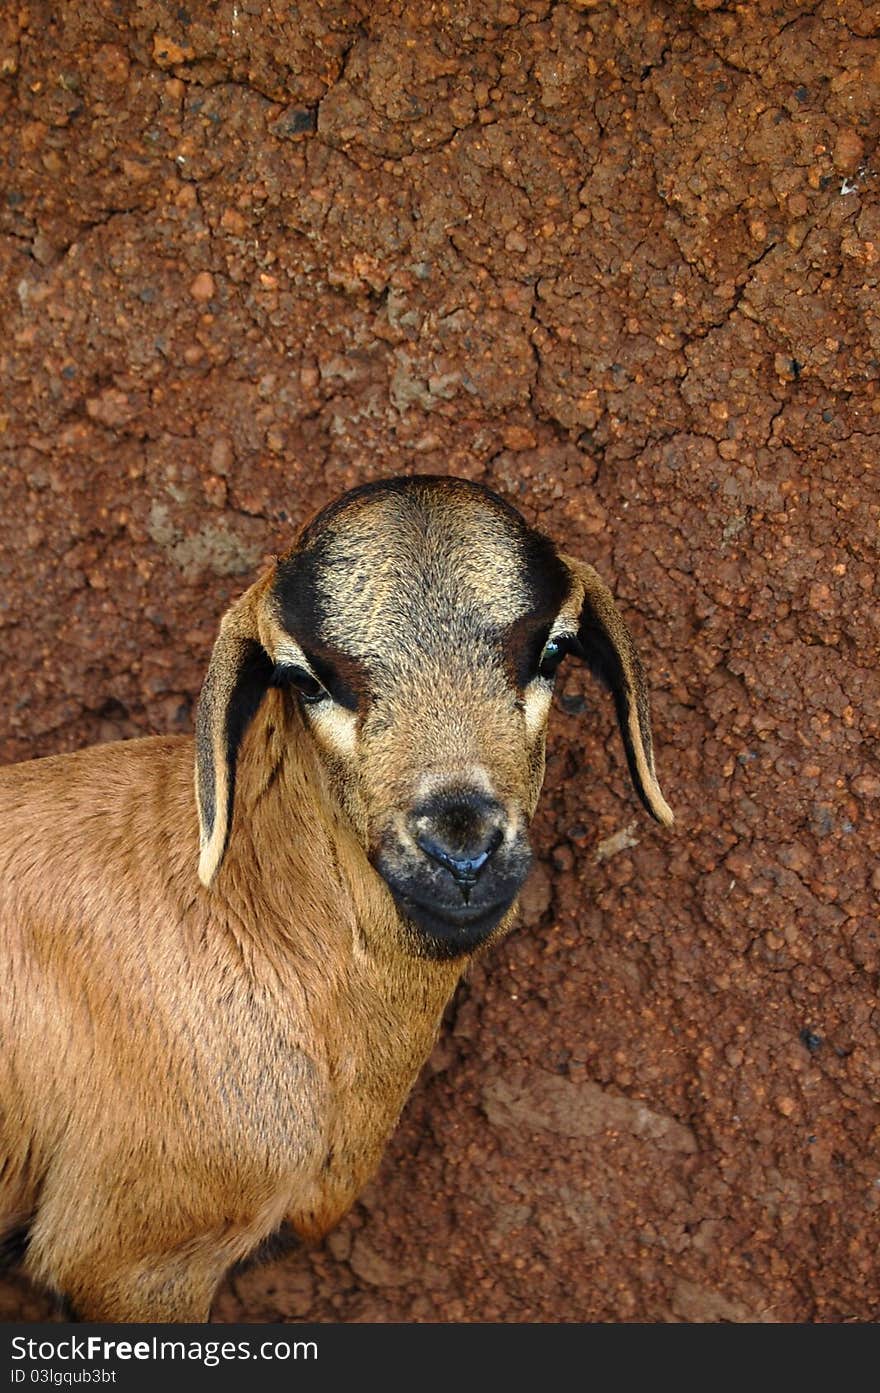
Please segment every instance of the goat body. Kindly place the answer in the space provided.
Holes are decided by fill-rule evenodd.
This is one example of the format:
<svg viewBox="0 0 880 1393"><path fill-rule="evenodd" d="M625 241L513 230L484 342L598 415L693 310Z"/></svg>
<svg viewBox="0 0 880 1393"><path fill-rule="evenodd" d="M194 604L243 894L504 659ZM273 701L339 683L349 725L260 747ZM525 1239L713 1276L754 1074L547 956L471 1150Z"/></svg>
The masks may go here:
<svg viewBox="0 0 880 1393"><path fill-rule="evenodd" d="M0 816L9 853L0 859L0 946L8 983L0 1001L0 1211L9 1227L35 1214L26 1264L36 1278L68 1295L79 1315L90 1320L204 1320L223 1272L287 1219L301 1235L316 1239L344 1214L371 1173L432 1042L463 964L435 964L394 949L370 951L357 920L380 926L388 905L371 903L357 847L326 796L320 765L285 735L299 715L284 693L272 692L245 738L238 780L237 823L220 892L209 892L193 876L199 845L192 810L193 740L157 737L100 747L0 770Z"/></svg>

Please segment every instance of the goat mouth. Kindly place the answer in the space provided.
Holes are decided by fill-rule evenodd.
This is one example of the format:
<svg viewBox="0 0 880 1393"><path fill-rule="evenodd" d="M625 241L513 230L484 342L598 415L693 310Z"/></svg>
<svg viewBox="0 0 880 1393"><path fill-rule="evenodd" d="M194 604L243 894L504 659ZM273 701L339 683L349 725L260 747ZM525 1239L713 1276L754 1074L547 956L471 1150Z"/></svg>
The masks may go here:
<svg viewBox="0 0 880 1393"><path fill-rule="evenodd" d="M473 951L486 941L512 907L514 897L509 897L478 909L427 902L398 892L395 897L402 912L417 931L420 948L428 957L449 958Z"/></svg>

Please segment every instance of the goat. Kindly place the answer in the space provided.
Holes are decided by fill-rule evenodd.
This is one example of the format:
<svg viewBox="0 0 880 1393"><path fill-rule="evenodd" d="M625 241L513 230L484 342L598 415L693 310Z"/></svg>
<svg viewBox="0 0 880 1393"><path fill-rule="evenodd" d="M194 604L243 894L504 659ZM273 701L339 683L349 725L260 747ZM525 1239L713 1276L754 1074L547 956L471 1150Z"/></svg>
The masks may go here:
<svg viewBox="0 0 880 1393"><path fill-rule="evenodd" d="M0 769L0 1235L26 1232L25 1269L34 1281L64 1295L80 1318L101 1321L205 1321L222 1276L286 1221L303 1239L319 1239L347 1211L372 1173L438 1031L445 1007L469 961L508 932L529 863L528 829L544 775L545 730L556 668L568 652L586 660L611 688L634 787L657 821L673 822L655 776L647 691L641 663L610 593L592 567L563 555L501 498L473 482L427 476L393 479L355 489L325 508L222 619L197 709L195 738L160 736L109 744Z"/></svg>

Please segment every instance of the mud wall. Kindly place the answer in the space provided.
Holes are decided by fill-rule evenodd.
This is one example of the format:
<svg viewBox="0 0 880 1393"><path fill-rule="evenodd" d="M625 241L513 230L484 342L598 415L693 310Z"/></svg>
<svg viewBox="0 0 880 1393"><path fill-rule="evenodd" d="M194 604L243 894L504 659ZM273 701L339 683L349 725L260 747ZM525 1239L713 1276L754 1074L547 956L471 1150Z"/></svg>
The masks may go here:
<svg viewBox="0 0 880 1393"><path fill-rule="evenodd" d="M880 48L874 8L854 0L739 5L528 0L283 4L278 0L17 2L0 13L0 759L20 759L148 732L187 731L219 613L308 514L347 485L399 472L450 472L486 482L610 580L651 672L660 776L679 819L672 835L650 825L632 796L609 702L582 671L568 668L553 715L546 791L534 831L538 860L520 928L465 984L374 1185L328 1241L232 1280L217 1302L220 1320L865 1321L880 1315L878 1039L877 487ZM51 1308L13 1279L0 1287L0 1315L42 1319Z"/></svg>

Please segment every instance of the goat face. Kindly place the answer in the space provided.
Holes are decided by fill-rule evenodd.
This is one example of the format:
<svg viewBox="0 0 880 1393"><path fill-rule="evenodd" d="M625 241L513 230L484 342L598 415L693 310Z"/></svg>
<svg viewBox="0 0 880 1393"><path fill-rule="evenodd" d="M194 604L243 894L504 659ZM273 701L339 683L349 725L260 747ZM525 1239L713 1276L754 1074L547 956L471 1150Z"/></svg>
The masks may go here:
<svg viewBox="0 0 880 1393"><path fill-rule="evenodd" d="M556 667L568 651L585 658L612 688L633 780L649 811L663 823L673 819L654 776L647 695L639 658L609 593L592 568L562 556L509 505L482 487L458 479L417 477L391 480L354 490L326 508L306 527L293 550L225 615L198 710L197 781L202 829L201 878L209 885L219 865L229 833L236 746L267 684L292 686L330 780L367 857L394 897L418 953L440 958L470 953L502 927L529 867L528 827L543 779L545 730Z"/></svg>

